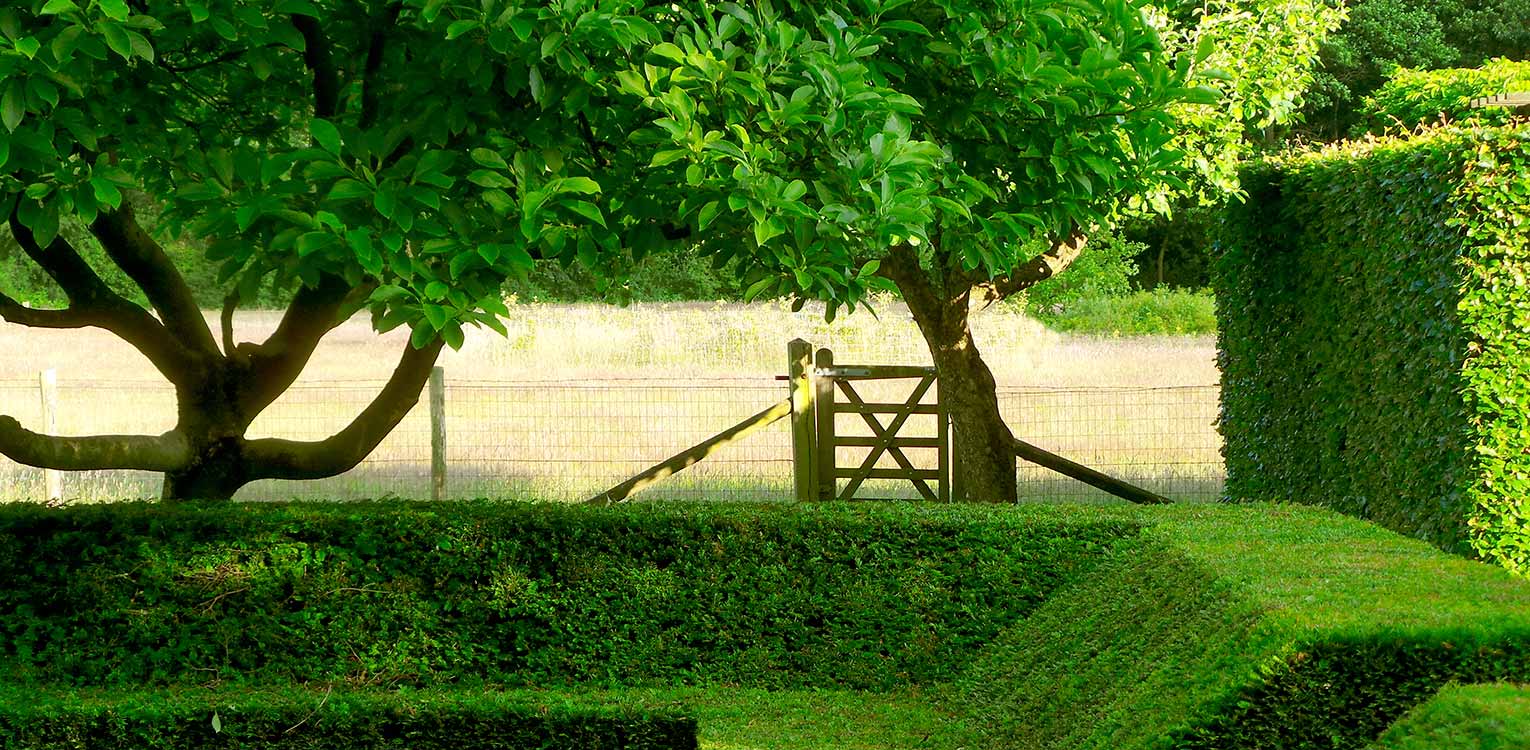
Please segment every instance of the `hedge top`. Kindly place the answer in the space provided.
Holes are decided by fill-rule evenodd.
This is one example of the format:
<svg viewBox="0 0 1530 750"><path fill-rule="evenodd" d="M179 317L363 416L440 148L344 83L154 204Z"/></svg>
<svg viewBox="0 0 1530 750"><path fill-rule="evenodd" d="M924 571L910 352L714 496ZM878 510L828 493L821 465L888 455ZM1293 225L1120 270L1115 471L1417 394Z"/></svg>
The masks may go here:
<svg viewBox="0 0 1530 750"><path fill-rule="evenodd" d="M1375 525L1321 508L1289 505L1260 505L1253 515L1236 508L1180 506L1140 513L1138 517L1150 524L1144 533L1160 538L1244 590L1278 619L1313 636L1334 637L1494 632L1530 636L1530 583L1503 570L1439 551L1424 542L1403 537Z"/></svg>
<svg viewBox="0 0 1530 750"><path fill-rule="evenodd" d="M1449 687L1399 721L1371 746L1371 750L1519 750L1530 746L1530 686L1492 684Z"/></svg>

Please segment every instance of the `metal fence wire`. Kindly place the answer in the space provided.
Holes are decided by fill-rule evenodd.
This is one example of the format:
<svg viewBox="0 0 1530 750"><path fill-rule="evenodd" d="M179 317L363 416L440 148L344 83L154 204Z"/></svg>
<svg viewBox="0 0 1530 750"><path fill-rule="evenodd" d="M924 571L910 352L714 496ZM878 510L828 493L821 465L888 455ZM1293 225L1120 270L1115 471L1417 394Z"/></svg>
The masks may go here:
<svg viewBox="0 0 1530 750"><path fill-rule="evenodd" d="M786 397L786 385L772 378L662 379L610 379L567 381L489 381L452 379L447 373L445 402L447 498L485 497L575 501L590 497ZM1223 479L1216 385L1166 388L1000 388L1001 410L1017 437L1179 501L1213 501L1220 495ZM260 481L241 489L240 500L430 497L432 480L429 400L424 393L419 404L366 461L345 475L311 482ZM635 498L710 500L789 500L793 495L791 438L787 422L782 420L638 494ZM56 421L60 435L159 433L172 428L175 413L173 391L164 383L60 380ZM308 382L293 387L251 426L251 435L316 441L341 429L377 394L381 381ZM62 491L66 501L149 498L159 495L159 477L141 471L65 472ZM1021 499L1042 502L1117 502L1095 489L1023 462L1016 467ZM32 429L41 428L41 395L37 381L0 381L0 410ZM35 500L44 496L42 471L0 459L0 500ZM887 482L865 488L874 497L915 497L914 488Z"/></svg>

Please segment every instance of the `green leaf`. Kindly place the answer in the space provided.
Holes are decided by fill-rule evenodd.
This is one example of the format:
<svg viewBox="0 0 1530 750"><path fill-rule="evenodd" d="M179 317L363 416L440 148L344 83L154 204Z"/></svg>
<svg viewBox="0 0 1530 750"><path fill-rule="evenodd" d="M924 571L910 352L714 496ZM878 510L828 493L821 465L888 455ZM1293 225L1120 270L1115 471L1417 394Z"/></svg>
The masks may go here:
<svg viewBox="0 0 1530 750"><path fill-rule="evenodd" d="M327 200L336 201L346 201L364 198L372 195L372 189L356 179L346 178L336 182L327 195Z"/></svg>
<svg viewBox="0 0 1530 750"><path fill-rule="evenodd" d="M314 253L327 248L338 243L339 238L329 232L318 231L320 232L309 232L302 235L297 240L296 247L299 257L306 257Z"/></svg>
<svg viewBox="0 0 1530 750"><path fill-rule="evenodd" d="M19 40L14 43L15 49L20 52L29 59L33 59L38 51L41 47L41 43L34 37L29 36Z"/></svg>
<svg viewBox="0 0 1530 750"><path fill-rule="evenodd" d="M569 177L556 180L549 186L558 192L570 192L582 194L597 194L601 192L600 185L593 179L586 177Z"/></svg>
<svg viewBox="0 0 1530 750"><path fill-rule="evenodd" d="M713 223L719 214L721 209L719 201L713 200L704 205L700 210L698 214L698 228L704 230Z"/></svg>
<svg viewBox="0 0 1530 750"><path fill-rule="evenodd" d="M135 55L151 63L155 60L155 53L152 45L147 38L138 32L130 30L125 32L129 40L130 48Z"/></svg>
<svg viewBox="0 0 1530 750"><path fill-rule="evenodd" d="M122 196L118 188L110 181L94 175L89 181L93 189L95 198L99 204L103 204L115 210L120 206Z"/></svg>
<svg viewBox="0 0 1530 750"><path fill-rule="evenodd" d="M465 19L456 21L448 25L446 32L446 39L453 40L463 35L480 27L481 21L470 19Z"/></svg>
<svg viewBox="0 0 1530 750"><path fill-rule="evenodd" d="M534 101L540 104L543 102L544 92L544 81L539 69L537 66L531 66L528 75L528 83L530 92Z"/></svg>
<svg viewBox="0 0 1530 750"><path fill-rule="evenodd" d="M665 58L674 62L683 64L686 60L686 56L683 50L675 44L668 42L663 42L654 46L650 51L657 56Z"/></svg>
<svg viewBox="0 0 1530 750"><path fill-rule="evenodd" d="M211 721L211 726L215 734L220 733L222 728L222 723L219 715L216 710L213 714Z"/></svg>
<svg viewBox="0 0 1530 750"><path fill-rule="evenodd" d="M97 5L106 16L116 21L125 21L130 14L130 10L125 0L97 0Z"/></svg>
<svg viewBox="0 0 1530 750"><path fill-rule="evenodd" d="M789 183L783 191L781 197L786 201L795 201L805 196L807 192L807 188L804 182L799 179Z"/></svg>
<svg viewBox="0 0 1530 750"><path fill-rule="evenodd" d="M49 0L43 7L40 13L43 15L53 15L71 11L78 10L78 7L73 0Z"/></svg>
<svg viewBox="0 0 1530 750"><path fill-rule="evenodd" d="M10 149L10 139L3 134L0 134L0 168L3 168L9 159Z"/></svg>
<svg viewBox="0 0 1530 750"><path fill-rule="evenodd" d="M340 134L335 125L323 118L314 118L310 123L309 130L315 141L320 147L332 154L338 155L341 151L342 141Z"/></svg>
<svg viewBox="0 0 1530 750"><path fill-rule="evenodd" d="M603 227L607 227L606 220L599 207L587 201L579 200L561 202L563 207L593 221Z"/></svg>
<svg viewBox="0 0 1530 750"><path fill-rule="evenodd" d="M133 57L132 43L124 29L115 23L102 23L98 27L105 39L109 48L124 60L129 60Z"/></svg>
<svg viewBox="0 0 1530 750"><path fill-rule="evenodd" d="M470 153L472 159L481 166L497 169L508 169L508 165L501 154L490 149L484 148L473 148Z"/></svg>
<svg viewBox="0 0 1530 750"><path fill-rule="evenodd" d="M2 95L0 95L0 121L9 132L14 132L23 120L25 114L24 97L19 79L12 79Z"/></svg>
<svg viewBox="0 0 1530 750"><path fill-rule="evenodd" d="M458 350L463 346L465 339L461 325L453 320L441 329L441 333L442 337L450 348L454 350Z"/></svg>
<svg viewBox="0 0 1530 750"><path fill-rule="evenodd" d="M414 324L410 340L412 346L416 349L423 349L436 339L437 335L436 329L426 321L424 322L417 322Z"/></svg>
<svg viewBox="0 0 1530 750"><path fill-rule="evenodd" d="M467 177L468 181L483 188L502 188L511 187L515 184L503 174L489 170L481 169L471 172Z"/></svg>
<svg viewBox="0 0 1530 750"><path fill-rule="evenodd" d="M684 149L671 149L657 152L652 159L649 166L652 167L660 167L688 157L692 153Z"/></svg>

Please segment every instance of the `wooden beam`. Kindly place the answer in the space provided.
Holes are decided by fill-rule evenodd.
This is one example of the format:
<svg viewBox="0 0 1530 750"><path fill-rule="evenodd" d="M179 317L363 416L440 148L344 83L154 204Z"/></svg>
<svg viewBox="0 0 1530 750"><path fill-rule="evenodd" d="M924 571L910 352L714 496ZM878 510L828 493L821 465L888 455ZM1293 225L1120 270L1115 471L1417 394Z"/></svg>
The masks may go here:
<svg viewBox="0 0 1530 750"><path fill-rule="evenodd" d="M815 375L813 380L815 392L814 398L817 427L815 442L818 463L815 474L817 481L817 500L830 502L838 497L837 482L834 476L836 460L835 422L836 418L835 403L836 395L833 377ZM834 366L832 350L821 348L815 354L815 365L818 372L832 370Z"/></svg>
<svg viewBox="0 0 1530 750"><path fill-rule="evenodd" d="M939 414L941 410L937 404L920 404L866 403L838 403L833 405L832 410L837 413L868 414Z"/></svg>
<svg viewBox="0 0 1530 750"><path fill-rule="evenodd" d="M1530 106L1530 92L1513 92L1474 99L1469 103L1471 108L1505 107L1513 108Z"/></svg>
<svg viewBox="0 0 1530 750"><path fill-rule="evenodd" d="M865 479L897 479L913 481L918 480L940 480L940 471L936 469L873 469L865 470L847 467L835 470L836 477L847 479L858 477ZM848 495L839 499L853 499ZM925 499L935 499L931 496Z"/></svg>
<svg viewBox="0 0 1530 750"><path fill-rule="evenodd" d="M633 494L667 477L677 473L703 460L730 443L735 442L791 414L792 410L792 399L788 398L731 427L701 443L677 454L604 492L584 501L588 504L608 505L624 501Z"/></svg>
<svg viewBox="0 0 1530 750"><path fill-rule="evenodd" d="M920 378L937 374L936 368L930 367L887 365L842 365L834 367L820 367L815 374L840 380L901 379L908 378Z"/></svg>
<svg viewBox="0 0 1530 750"><path fill-rule="evenodd" d="M1112 477L1015 438L1012 448L1018 457L1095 487L1112 495L1136 504L1170 504L1170 500L1150 491Z"/></svg>
<svg viewBox="0 0 1530 750"><path fill-rule="evenodd" d="M801 339L795 339L788 343L789 377L788 384L792 406L791 418L795 496L798 501L810 501L816 498L816 477L817 459L815 448L814 378L812 374L812 345Z"/></svg>

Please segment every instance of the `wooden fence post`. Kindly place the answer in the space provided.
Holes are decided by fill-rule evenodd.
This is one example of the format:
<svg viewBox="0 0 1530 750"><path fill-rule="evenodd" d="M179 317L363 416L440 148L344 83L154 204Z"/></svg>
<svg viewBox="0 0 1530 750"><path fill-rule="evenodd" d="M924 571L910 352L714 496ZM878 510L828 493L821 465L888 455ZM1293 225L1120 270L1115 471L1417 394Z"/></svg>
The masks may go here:
<svg viewBox="0 0 1530 750"><path fill-rule="evenodd" d="M431 428L432 477L431 494L433 500L439 501L444 499L446 486L446 431L444 367L436 366L432 369L429 381L429 393Z"/></svg>
<svg viewBox="0 0 1530 750"><path fill-rule="evenodd" d="M52 435L58 434L57 423L57 413L58 397L56 372L53 368L40 372L40 384L42 433ZM53 469L44 469L45 495L49 504L62 502L61 472Z"/></svg>
<svg viewBox="0 0 1530 750"><path fill-rule="evenodd" d="M789 383L792 405L791 425L792 435L795 497L799 501L810 501L816 498L817 455L815 449L814 399L813 354L811 344L801 339L795 339L788 343L789 371Z"/></svg>
<svg viewBox="0 0 1530 750"><path fill-rule="evenodd" d="M835 405L834 378L815 373L813 378L815 394L814 399L817 427L815 446L818 460L816 469L817 499L829 501L837 499L838 490L836 476ZM834 365L833 352L826 348L821 348L816 352L815 365L818 370L832 369Z"/></svg>

